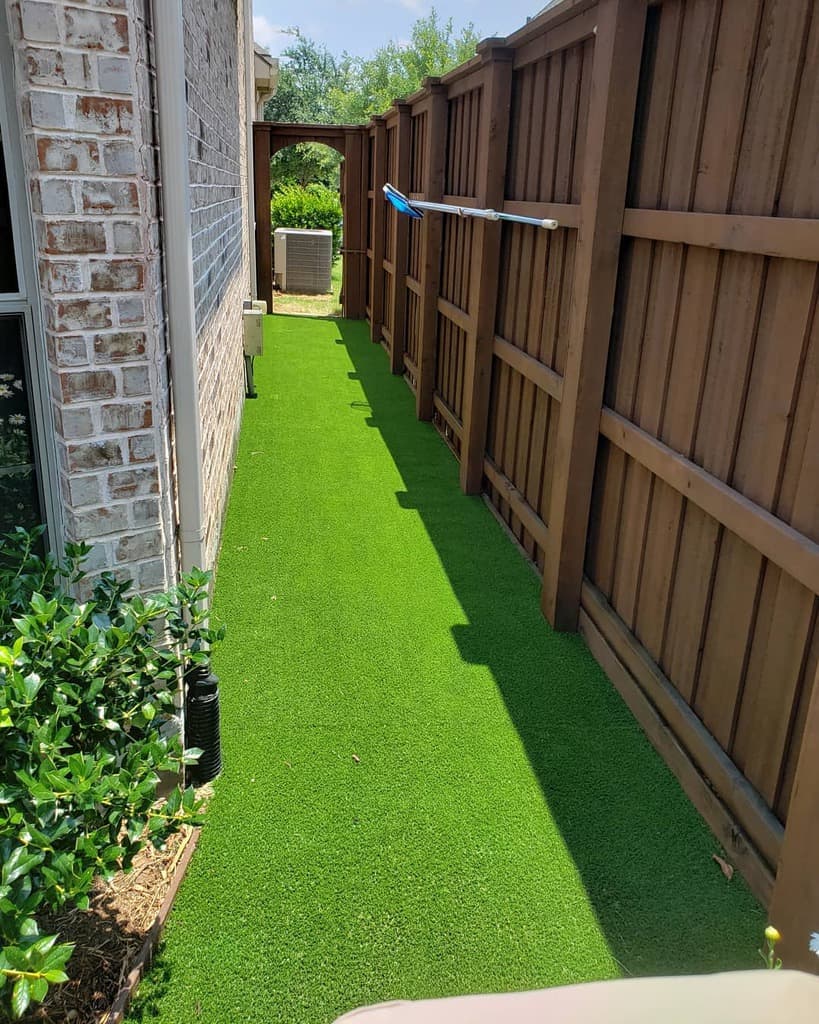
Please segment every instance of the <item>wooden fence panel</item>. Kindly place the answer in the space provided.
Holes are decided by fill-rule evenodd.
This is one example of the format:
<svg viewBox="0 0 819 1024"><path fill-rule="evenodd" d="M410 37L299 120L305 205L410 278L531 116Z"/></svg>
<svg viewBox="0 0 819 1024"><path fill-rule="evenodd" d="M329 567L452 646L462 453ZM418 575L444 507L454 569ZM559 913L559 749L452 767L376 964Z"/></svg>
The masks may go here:
<svg viewBox="0 0 819 1024"><path fill-rule="evenodd" d="M522 225L504 225L492 376L487 455L500 479L500 487L487 478L487 492L493 507L541 571L544 563L543 543L547 530L559 400L541 385L554 381L531 362L511 366L512 346L561 376L565 362L568 314L571 301L576 230L567 227L550 234ZM541 56L530 47L527 62L514 70L509 147L505 187L506 206L518 203L576 204L579 200L591 82L593 39L574 41L567 35L565 48L549 51L546 37L540 40Z"/></svg>
<svg viewBox="0 0 819 1024"><path fill-rule="evenodd" d="M784 913L805 915L796 895L810 856L785 838L794 806L794 836L814 835L810 808L819 808L819 778L804 775L817 759L804 750L817 728L819 639L819 20L812 0L565 0L505 40L487 41L473 60L411 97L406 157L399 153L397 108L386 114L384 142L391 181L403 173L414 196L559 220L556 232L432 215L410 226L404 262L400 261L399 221L388 211L384 223L383 324L388 346L401 314L403 364L422 419L431 417L461 462L461 485L471 493L481 484L493 510L544 577L544 611L561 628L578 623L591 648L759 897L769 903L775 881ZM378 122L373 127L371 189L378 178ZM814 967L796 947L788 948L789 963ZM372 209L369 245L374 248L379 219Z"/></svg>
<svg viewBox="0 0 819 1024"><path fill-rule="evenodd" d="M448 216L442 224L439 288L438 292L434 360L435 366L432 421L459 458L461 447L465 362L472 326L470 305L472 286L471 271L476 232L476 221ZM443 200L467 205L476 203L477 170L481 141L479 137L483 90L480 80L474 87L461 90L447 101Z"/></svg>

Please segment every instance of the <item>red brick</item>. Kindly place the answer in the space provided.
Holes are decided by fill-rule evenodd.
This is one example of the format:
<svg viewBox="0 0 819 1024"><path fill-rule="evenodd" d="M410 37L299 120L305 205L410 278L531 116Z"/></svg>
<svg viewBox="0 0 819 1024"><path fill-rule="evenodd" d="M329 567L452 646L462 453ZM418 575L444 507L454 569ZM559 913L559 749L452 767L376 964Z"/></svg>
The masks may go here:
<svg viewBox="0 0 819 1024"><path fill-rule="evenodd" d="M94 141L77 141L65 138L39 137L36 144L38 161L40 170L71 172L92 173L100 169L100 154L98 144Z"/></svg>
<svg viewBox="0 0 819 1024"><path fill-rule="evenodd" d="M142 332L125 332L97 334L94 339L94 357L96 362L103 363L132 360L143 355L146 350L146 335Z"/></svg>
<svg viewBox="0 0 819 1024"><path fill-rule="evenodd" d="M77 98L76 109L76 126L80 131L85 130L102 134L128 134L133 128L133 102L129 100L91 96L82 96Z"/></svg>
<svg viewBox="0 0 819 1024"><path fill-rule="evenodd" d="M138 291L144 289L144 264L128 260L95 262L91 264L91 290L96 291Z"/></svg>
<svg viewBox="0 0 819 1024"><path fill-rule="evenodd" d="M41 283L44 289L55 295L61 293L86 291L82 273L82 264L78 262L67 262L53 261L51 262L41 262L40 269Z"/></svg>
<svg viewBox="0 0 819 1024"><path fill-rule="evenodd" d="M129 463L135 463L151 461L155 458L156 454L155 442L152 434L140 434L128 438L128 459Z"/></svg>
<svg viewBox="0 0 819 1024"><path fill-rule="evenodd" d="M127 507L121 505L108 508L97 508L77 513L70 517L70 532L73 538L79 540L98 540L101 536L122 531L128 527Z"/></svg>
<svg viewBox="0 0 819 1024"><path fill-rule="evenodd" d="M81 48L119 52L127 52L129 48L128 33L128 18L124 15L111 15L96 11L67 7L65 13L66 40L70 45Z"/></svg>
<svg viewBox="0 0 819 1024"><path fill-rule="evenodd" d="M68 468L72 471L92 470L122 465L122 452L118 441L109 440L105 441L96 441L68 446Z"/></svg>
<svg viewBox="0 0 819 1024"><path fill-rule="evenodd" d="M103 300L79 299L53 302L46 305L47 316L50 320L50 326L56 331L89 330L102 329L112 326L112 318L110 304Z"/></svg>
<svg viewBox="0 0 819 1024"><path fill-rule="evenodd" d="M67 372L60 374L60 382L62 398L67 403L94 401L113 397L116 393L116 376L109 370L92 370L91 371Z"/></svg>
<svg viewBox="0 0 819 1024"><path fill-rule="evenodd" d="M101 253L106 251L106 244L104 226L100 223L85 221L50 221L44 227L44 249L46 253L61 254L80 254ZM40 225L40 234L43 235L43 229Z"/></svg>
<svg viewBox="0 0 819 1024"><path fill-rule="evenodd" d="M136 469L128 469L117 472L112 472L109 476L109 490L112 498L123 499L139 496L158 494L159 490L158 472L156 467L145 467Z"/></svg>
<svg viewBox="0 0 819 1024"><path fill-rule="evenodd" d="M125 536L119 539L116 546L116 558L118 562L135 561L155 557L162 554L162 536L159 530L151 530L138 534Z"/></svg>
<svg viewBox="0 0 819 1024"><path fill-rule="evenodd" d="M56 336L49 333L47 337L47 345L51 362L59 366L74 366L88 364L88 359L87 341L83 335L63 336Z"/></svg>
<svg viewBox="0 0 819 1024"><path fill-rule="evenodd" d="M102 428L105 433L143 429L151 427L153 423L152 408L152 402L139 402L135 403L119 403L102 406Z"/></svg>
<svg viewBox="0 0 819 1024"><path fill-rule="evenodd" d="M139 204L137 187L134 182L115 180L90 180L82 183L81 190L82 210L87 213L135 213L139 211Z"/></svg>

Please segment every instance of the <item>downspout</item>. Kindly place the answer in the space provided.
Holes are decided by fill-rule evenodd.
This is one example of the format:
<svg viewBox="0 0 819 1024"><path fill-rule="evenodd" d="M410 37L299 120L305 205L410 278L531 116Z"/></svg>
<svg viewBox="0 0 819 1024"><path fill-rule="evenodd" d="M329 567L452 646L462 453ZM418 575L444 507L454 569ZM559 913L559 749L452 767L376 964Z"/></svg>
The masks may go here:
<svg viewBox="0 0 819 1024"><path fill-rule="evenodd" d="M256 116L255 59L253 24L253 0L244 0L245 26L246 82L247 128L247 175L248 189L247 210L249 257L249 293L253 299L258 298L256 278L255 211L254 181L255 182L253 127Z"/></svg>
<svg viewBox="0 0 819 1024"><path fill-rule="evenodd" d="M178 534L181 570L186 573L195 567L204 568L204 509L197 338L194 293L191 213L183 9L183 0L153 0L153 23L159 128L163 241L167 304L168 342L171 368L178 516Z"/></svg>

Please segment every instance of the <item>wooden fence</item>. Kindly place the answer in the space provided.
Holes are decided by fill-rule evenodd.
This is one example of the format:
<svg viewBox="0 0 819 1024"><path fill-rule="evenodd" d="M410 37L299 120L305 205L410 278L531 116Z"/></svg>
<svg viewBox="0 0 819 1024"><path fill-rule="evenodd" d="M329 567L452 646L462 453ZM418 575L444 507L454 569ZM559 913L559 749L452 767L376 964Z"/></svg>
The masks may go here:
<svg viewBox="0 0 819 1024"><path fill-rule="evenodd" d="M816 315L819 247L819 15L814 0L565 0L505 40L486 40L474 59L395 106L369 124L367 310L372 332L415 393L418 417L433 420L459 460L462 489L482 493L543 577L543 612L560 629L580 628L595 655L782 931L788 963L816 966L807 949L809 930L819 930L819 601L819 319ZM433 215L414 222L386 207L380 190L387 179L411 196L558 219L558 231Z"/></svg>

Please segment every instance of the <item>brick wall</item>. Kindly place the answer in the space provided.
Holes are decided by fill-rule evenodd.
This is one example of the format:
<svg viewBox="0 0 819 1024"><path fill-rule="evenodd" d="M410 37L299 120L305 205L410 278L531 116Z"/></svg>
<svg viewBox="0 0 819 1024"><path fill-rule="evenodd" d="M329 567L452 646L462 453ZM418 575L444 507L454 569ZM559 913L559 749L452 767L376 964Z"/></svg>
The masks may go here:
<svg viewBox="0 0 819 1024"><path fill-rule="evenodd" d="M198 335L206 513L206 546L209 564L215 559L232 470L244 395L242 348L242 301L250 296L249 243L246 212L248 200L246 94L245 77L247 70L243 6L235 0L186 0L184 8L190 168L195 297Z"/></svg>
<svg viewBox="0 0 819 1024"><path fill-rule="evenodd" d="M157 199L157 157L147 0L93 0L70 3L51 0L7 0L26 165L30 188L36 252L39 266L66 533L69 538L95 541L93 568L108 567L148 588L166 586L175 572L172 481L169 469L168 393Z"/></svg>
<svg viewBox="0 0 819 1024"><path fill-rule="evenodd" d="M149 0L0 0L8 6L47 339L66 536L94 541L93 569L111 568L147 588L167 586L176 575L174 493L158 191L158 151ZM185 0L195 274L207 525L207 565L215 561L242 407L241 302L249 293L249 240L246 226L247 182L243 13L236 0Z"/></svg>

